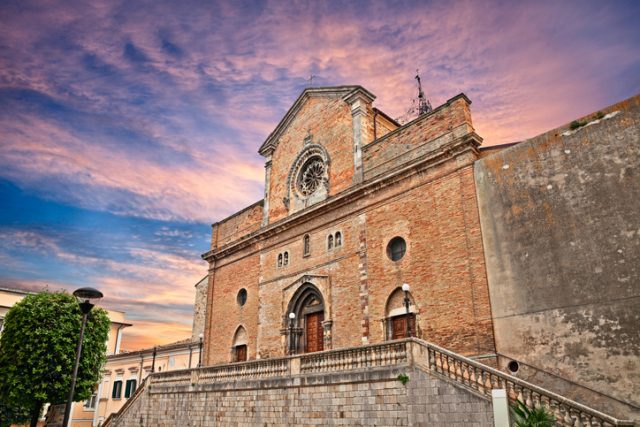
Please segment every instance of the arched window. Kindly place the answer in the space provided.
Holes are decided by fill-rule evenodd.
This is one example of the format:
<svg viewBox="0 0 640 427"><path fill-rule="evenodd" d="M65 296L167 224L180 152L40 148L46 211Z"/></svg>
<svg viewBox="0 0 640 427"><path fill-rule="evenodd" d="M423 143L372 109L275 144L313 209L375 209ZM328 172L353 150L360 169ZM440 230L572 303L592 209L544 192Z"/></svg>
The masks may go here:
<svg viewBox="0 0 640 427"><path fill-rule="evenodd" d="M416 325L416 321L415 306L413 298L410 292L405 293L401 288L396 288L388 298L385 311L386 317L385 321L386 333L386 338L391 340L405 338L409 336L415 337L419 335ZM407 308L407 297L409 303Z"/></svg>
<svg viewBox="0 0 640 427"><path fill-rule="evenodd" d="M310 237L308 234L304 236L303 241L303 256L309 256L310 254Z"/></svg>
<svg viewBox="0 0 640 427"><path fill-rule="evenodd" d="M339 231L335 233L335 247L340 247L342 244L342 240L341 231L340 233Z"/></svg>
<svg viewBox="0 0 640 427"><path fill-rule="evenodd" d="M234 334L232 350L232 361L239 362L246 361L248 356L247 351L248 338L246 330L243 326L239 326Z"/></svg>
<svg viewBox="0 0 640 427"><path fill-rule="evenodd" d="M329 235L327 239L327 248L328 250L332 250L334 246L334 244L333 235Z"/></svg>
<svg viewBox="0 0 640 427"><path fill-rule="evenodd" d="M288 265L289 261L289 255L288 251L285 251L284 254L284 258L283 265L286 266Z"/></svg>
<svg viewBox="0 0 640 427"><path fill-rule="evenodd" d="M279 268L283 266L283 256L281 252L278 256L277 265Z"/></svg>

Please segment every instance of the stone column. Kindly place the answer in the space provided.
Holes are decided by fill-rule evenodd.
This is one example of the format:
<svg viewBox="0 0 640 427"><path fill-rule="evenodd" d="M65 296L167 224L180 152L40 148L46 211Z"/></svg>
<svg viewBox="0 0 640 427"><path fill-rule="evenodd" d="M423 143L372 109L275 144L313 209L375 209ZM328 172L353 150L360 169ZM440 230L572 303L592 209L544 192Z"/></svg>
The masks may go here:
<svg viewBox="0 0 640 427"><path fill-rule="evenodd" d="M269 209L270 175L272 162L270 153L267 157L267 160L265 164L265 185L263 207L262 226L266 226L269 222Z"/></svg>
<svg viewBox="0 0 640 427"><path fill-rule="evenodd" d="M353 183L362 183L364 175L362 153L362 147L366 144L371 141L368 124L368 110L375 97L371 94L362 88L358 88L343 99L350 105L352 117L353 129L354 163L354 172Z"/></svg>

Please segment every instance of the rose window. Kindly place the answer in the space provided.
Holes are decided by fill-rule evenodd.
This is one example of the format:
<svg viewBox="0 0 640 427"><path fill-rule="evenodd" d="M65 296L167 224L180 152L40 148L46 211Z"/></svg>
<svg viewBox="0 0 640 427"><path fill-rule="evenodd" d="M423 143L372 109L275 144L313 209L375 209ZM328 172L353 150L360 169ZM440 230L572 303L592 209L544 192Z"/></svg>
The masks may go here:
<svg viewBox="0 0 640 427"><path fill-rule="evenodd" d="M319 158L315 157L306 162L302 168L298 176L297 185L299 192L304 196L308 196L314 193L320 186L323 181L325 172L325 166L323 161Z"/></svg>

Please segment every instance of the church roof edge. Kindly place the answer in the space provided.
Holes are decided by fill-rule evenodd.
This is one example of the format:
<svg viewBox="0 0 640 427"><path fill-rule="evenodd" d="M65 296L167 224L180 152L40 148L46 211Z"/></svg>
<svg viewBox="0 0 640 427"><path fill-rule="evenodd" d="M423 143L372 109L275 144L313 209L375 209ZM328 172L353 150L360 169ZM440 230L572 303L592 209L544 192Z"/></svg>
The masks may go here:
<svg viewBox="0 0 640 427"><path fill-rule="evenodd" d="M311 87L305 88L299 96L261 146L257 152L265 157L275 148L277 139L292 119L308 97L313 95L336 94L343 94L347 97L354 93L358 92L362 93L373 101L376 96L360 85L345 85L343 86Z"/></svg>

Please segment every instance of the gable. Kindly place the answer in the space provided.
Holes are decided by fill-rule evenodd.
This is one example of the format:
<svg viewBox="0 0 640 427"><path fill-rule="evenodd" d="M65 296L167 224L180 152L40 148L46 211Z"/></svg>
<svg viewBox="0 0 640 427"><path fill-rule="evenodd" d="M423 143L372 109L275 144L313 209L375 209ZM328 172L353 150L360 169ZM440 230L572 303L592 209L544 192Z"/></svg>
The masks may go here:
<svg viewBox="0 0 640 427"><path fill-rule="evenodd" d="M267 181L268 214L269 222L273 222L344 190L354 183L354 123L351 99L354 93L365 93L369 101L368 108L374 96L357 86L306 89L262 146L259 152L267 157L267 165L269 177ZM322 176L315 185L316 190L308 195L301 194L299 186L301 175L308 162L318 159L318 174Z"/></svg>

